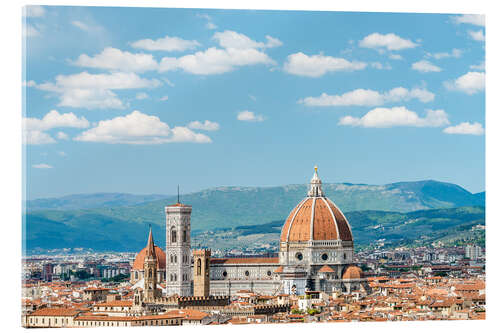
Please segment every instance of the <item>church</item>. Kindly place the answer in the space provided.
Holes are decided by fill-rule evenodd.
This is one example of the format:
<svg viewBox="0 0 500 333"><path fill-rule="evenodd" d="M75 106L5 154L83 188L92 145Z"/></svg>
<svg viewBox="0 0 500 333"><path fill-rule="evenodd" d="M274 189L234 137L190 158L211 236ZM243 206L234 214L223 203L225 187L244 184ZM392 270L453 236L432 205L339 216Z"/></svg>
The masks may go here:
<svg viewBox="0 0 500 333"><path fill-rule="evenodd" d="M147 299L150 303L157 299L173 296L186 297L194 296L201 297L230 296L241 290L246 290L265 295L291 294L304 295L306 291L338 292L349 293L362 290L368 291L368 285L360 268L353 264L354 249L352 231L348 221L342 212L333 201L326 197L322 189L322 184L316 166L306 196L291 211L282 228L279 243L279 255L275 257L246 257L212 258L210 250L204 249L191 249L190 234L190 220L192 207L179 202L165 207L166 223L166 242L165 251L154 244L153 236L150 229L147 246L138 253L132 266L130 280L136 290L142 291L136 297Z"/></svg>

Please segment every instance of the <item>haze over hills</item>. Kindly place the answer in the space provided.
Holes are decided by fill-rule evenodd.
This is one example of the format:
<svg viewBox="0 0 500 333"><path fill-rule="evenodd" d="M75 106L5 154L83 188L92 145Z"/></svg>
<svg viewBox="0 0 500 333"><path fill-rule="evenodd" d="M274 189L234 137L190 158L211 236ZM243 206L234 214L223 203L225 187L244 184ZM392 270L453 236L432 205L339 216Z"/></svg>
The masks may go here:
<svg viewBox="0 0 500 333"><path fill-rule="evenodd" d="M97 194L75 195L58 198L39 199L26 202L27 214L25 213L27 248L52 246L56 248L78 246L87 246L82 243L94 244L100 248L127 248L138 241L142 244L142 233L150 222L159 233L164 226L164 206L176 202L178 196L116 194L108 193ZM180 196L182 202L193 206L192 219L192 232L197 233L209 230L231 228L248 225L260 225L275 221L284 220L296 204L307 194L307 184L270 187L218 187ZM348 184L323 184L323 188L327 196L332 199L343 212L378 211L401 213L430 209L452 208L466 206L484 206L484 193L472 194L458 185L434 181L419 181L417 182L404 182L382 185ZM404 218L400 216L401 224Z"/></svg>

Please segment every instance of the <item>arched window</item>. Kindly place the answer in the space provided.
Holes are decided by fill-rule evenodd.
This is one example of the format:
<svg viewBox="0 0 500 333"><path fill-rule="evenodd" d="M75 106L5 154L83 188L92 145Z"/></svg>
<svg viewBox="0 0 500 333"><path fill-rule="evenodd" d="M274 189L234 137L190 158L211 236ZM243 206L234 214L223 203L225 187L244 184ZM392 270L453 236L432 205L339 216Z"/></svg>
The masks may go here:
<svg viewBox="0 0 500 333"><path fill-rule="evenodd" d="M206 258L205 263L205 270L207 277L209 273L209 258Z"/></svg>
<svg viewBox="0 0 500 333"><path fill-rule="evenodd" d="M177 255L174 255L174 263L177 263Z"/></svg>
<svg viewBox="0 0 500 333"><path fill-rule="evenodd" d="M174 275L170 274L170 281L173 281L173 276Z"/></svg>
<svg viewBox="0 0 500 333"><path fill-rule="evenodd" d="M149 269L149 274L148 272L149 278L152 278L152 269Z"/></svg>
<svg viewBox="0 0 500 333"><path fill-rule="evenodd" d="M139 272L135 271L135 278L137 281L138 277L138 273Z"/></svg>
<svg viewBox="0 0 500 333"><path fill-rule="evenodd" d="M197 275L201 275L201 259L197 259Z"/></svg>
<svg viewBox="0 0 500 333"><path fill-rule="evenodd" d="M177 276L175 272L174 275L174 281L177 281Z"/></svg>
<svg viewBox="0 0 500 333"><path fill-rule="evenodd" d="M185 230L183 230L183 242L187 242L187 231Z"/></svg>
<svg viewBox="0 0 500 333"><path fill-rule="evenodd" d="M173 229L171 231L171 243L176 243L177 239L177 236L176 231L177 230Z"/></svg>

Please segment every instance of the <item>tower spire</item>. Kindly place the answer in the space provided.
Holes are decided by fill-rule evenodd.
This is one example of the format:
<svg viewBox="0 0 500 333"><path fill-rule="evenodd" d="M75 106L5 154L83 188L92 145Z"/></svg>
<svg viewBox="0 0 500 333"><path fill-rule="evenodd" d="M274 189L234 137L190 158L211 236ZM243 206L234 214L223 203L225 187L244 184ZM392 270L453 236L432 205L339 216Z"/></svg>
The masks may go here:
<svg viewBox="0 0 500 333"><path fill-rule="evenodd" d="M154 247L154 241L153 237L151 224L149 224L149 233L147 246L147 250L146 255L149 256L156 257Z"/></svg>
<svg viewBox="0 0 500 333"><path fill-rule="evenodd" d="M177 198L177 203L180 203L180 197L179 184L177 190L178 190L177 193L178 191L177 195L178 193Z"/></svg>
<svg viewBox="0 0 500 333"><path fill-rule="evenodd" d="M323 191L322 190L322 183L318 175L318 167L316 166L315 165L314 170L315 170L312 178L310 182L310 186L309 190L307 194L310 197L323 197L324 195Z"/></svg>

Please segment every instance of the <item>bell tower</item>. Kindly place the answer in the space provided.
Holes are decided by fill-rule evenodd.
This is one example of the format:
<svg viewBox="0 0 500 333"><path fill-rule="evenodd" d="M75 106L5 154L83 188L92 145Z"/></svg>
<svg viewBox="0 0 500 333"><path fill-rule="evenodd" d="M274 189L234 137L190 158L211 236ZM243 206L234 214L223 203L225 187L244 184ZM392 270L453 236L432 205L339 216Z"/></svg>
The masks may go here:
<svg viewBox="0 0 500 333"><path fill-rule="evenodd" d="M193 251L194 267L193 272L194 296L198 296L207 297L210 295L210 263L211 251L208 249L202 249Z"/></svg>
<svg viewBox="0 0 500 333"><path fill-rule="evenodd" d="M192 281L191 266L190 219L192 207L188 205L182 204L178 197L178 203L165 207L166 221L166 289L167 295L192 296L191 287L191 281Z"/></svg>
<svg viewBox="0 0 500 333"><path fill-rule="evenodd" d="M159 296L161 290L157 289L157 271L158 259L155 252L155 247L152 232L151 225L150 227L144 263L144 302L149 303L154 302L154 299Z"/></svg>

